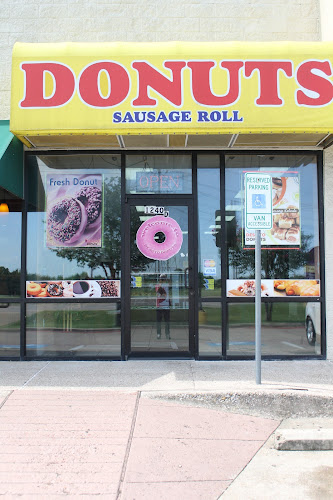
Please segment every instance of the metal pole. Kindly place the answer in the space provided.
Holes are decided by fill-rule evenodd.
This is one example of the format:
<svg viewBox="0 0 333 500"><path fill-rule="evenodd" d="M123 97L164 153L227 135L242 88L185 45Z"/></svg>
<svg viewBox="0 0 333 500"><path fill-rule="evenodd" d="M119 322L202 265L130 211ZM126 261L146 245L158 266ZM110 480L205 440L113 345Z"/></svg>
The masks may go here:
<svg viewBox="0 0 333 500"><path fill-rule="evenodd" d="M256 383L261 385L261 230L256 230L255 241L255 354L256 376Z"/></svg>

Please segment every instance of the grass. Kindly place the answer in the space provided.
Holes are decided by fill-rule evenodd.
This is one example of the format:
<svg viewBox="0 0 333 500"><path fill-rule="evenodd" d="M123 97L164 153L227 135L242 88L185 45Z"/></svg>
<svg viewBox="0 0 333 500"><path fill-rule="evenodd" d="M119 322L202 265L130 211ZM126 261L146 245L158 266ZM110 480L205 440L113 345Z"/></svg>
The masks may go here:
<svg viewBox="0 0 333 500"><path fill-rule="evenodd" d="M79 330L108 329L113 328L117 326L117 311L102 311L104 310L88 311L80 310L71 312L67 310L60 309L52 311L48 310L37 313L31 314L27 316L27 328L52 329L64 329L71 321L71 328ZM266 318L265 304L262 304L262 323L304 323L305 319L305 311L306 303L274 303L272 310L272 321L268 322ZM255 305L244 303L240 304L234 303L229 303L228 308L228 312L229 324L254 324L255 320ZM205 324L212 325L221 325L221 307L217 304L203 304L203 310L205 312L201 314L200 321ZM131 322L136 323L150 324L156 321L155 309L131 310ZM188 310L171 310L171 320L180 323L186 323L188 320ZM16 321L0 327L0 331L4 329L16 330L20 328L20 322Z"/></svg>
<svg viewBox="0 0 333 500"><path fill-rule="evenodd" d="M117 322L117 311L102 311L98 310L94 311L74 311L58 310L56 311L43 311L27 316L27 328L48 328L63 329L70 321L72 329L84 330L101 329L106 329L115 327Z"/></svg>
<svg viewBox="0 0 333 500"><path fill-rule="evenodd" d="M265 304L262 304L261 311L262 323L305 323L305 311L306 303L293 303L289 302L287 303L276 303L272 304L272 318L271 322L267 320ZM255 323L255 304L229 304L228 310L229 322L230 324L235 323Z"/></svg>

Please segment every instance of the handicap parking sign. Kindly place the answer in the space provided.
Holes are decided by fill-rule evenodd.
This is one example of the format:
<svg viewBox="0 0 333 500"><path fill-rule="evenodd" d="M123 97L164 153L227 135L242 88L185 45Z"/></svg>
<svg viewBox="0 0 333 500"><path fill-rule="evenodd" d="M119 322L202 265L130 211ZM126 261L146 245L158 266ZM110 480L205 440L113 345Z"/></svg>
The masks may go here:
<svg viewBox="0 0 333 500"><path fill-rule="evenodd" d="M266 195L264 194L260 194L256 193L258 194L252 194L252 208L257 209L265 209L266 207Z"/></svg>
<svg viewBox="0 0 333 500"><path fill-rule="evenodd" d="M245 226L247 230L266 230L272 228L272 178L270 174L259 172L245 172Z"/></svg>

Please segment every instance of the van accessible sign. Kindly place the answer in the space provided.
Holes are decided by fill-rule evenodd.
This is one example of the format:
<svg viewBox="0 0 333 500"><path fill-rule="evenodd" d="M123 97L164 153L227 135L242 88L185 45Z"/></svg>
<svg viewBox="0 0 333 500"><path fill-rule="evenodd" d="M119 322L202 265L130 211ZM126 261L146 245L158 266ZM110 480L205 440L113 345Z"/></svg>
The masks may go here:
<svg viewBox="0 0 333 500"><path fill-rule="evenodd" d="M272 178L270 175L261 173L252 172L245 174L245 225L248 230L266 230L272 228Z"/></svg>

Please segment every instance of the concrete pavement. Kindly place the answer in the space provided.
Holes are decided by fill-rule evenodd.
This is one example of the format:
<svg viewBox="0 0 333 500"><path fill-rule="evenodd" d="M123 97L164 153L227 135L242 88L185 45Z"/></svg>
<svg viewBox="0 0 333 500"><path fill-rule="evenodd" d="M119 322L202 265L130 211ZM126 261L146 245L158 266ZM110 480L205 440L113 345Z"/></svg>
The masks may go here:
<svg viewBox="0 0 333 500"><path fill-rule="evenodd" d="M226 362L159 360L134 360L125 362L61 361L0 362L0 388L9 389L30 387L43 388L96 388L96 390L107 388L124 391L190 392L235 391L275 391L296 390L314 394L333 394L333 362L316 360L284 361L262 361L262 385L255 385L255 366L254 361L230 361Z"/></svg>
<svg viewBox="0 0 333 500"><path fill-rule="evenodd" d="M255 362L152 361L119 362L0 362L0 494L5 498L80 497L124 500L167 499L266 499L274 495L280 499L327 499L333 497L333 451L281 451L276 449L276 439L295 429L300 437L312 431L319 432L325 427L330 433L333 428L333 364L327 361L282 361L262 362L262 385L255 385Z"/></svg>

